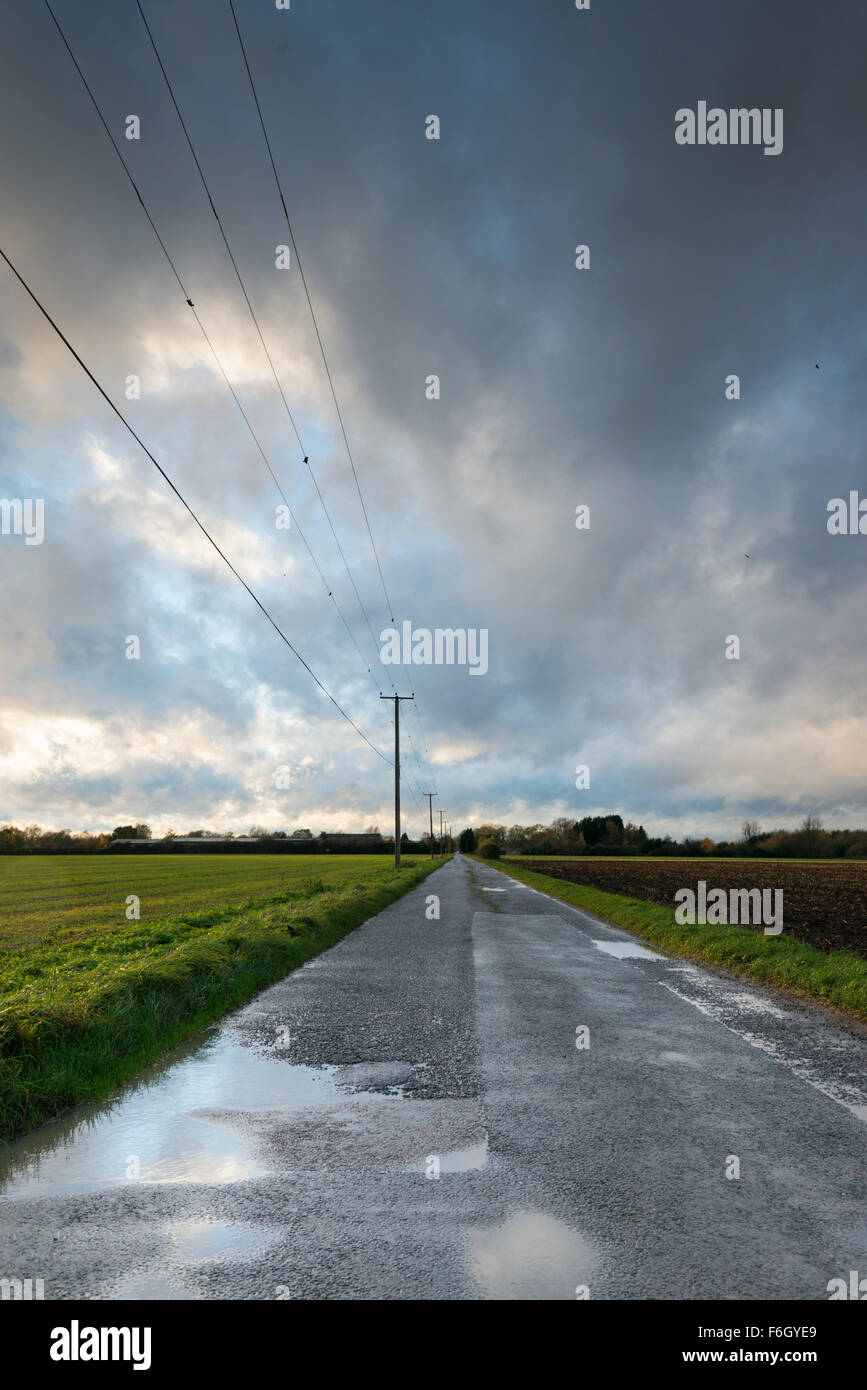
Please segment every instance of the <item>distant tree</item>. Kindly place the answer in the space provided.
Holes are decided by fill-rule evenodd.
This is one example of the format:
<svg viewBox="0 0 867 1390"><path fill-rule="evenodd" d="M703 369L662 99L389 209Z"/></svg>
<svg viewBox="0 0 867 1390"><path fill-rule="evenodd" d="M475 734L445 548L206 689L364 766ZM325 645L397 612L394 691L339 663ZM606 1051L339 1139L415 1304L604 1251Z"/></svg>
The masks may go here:
<svg viewBox="0 0 867 1390"><path fill-rule="evenodd" d="M591 846L596 844L603 837L605 825L604 818L587 816L577 823L578 836L582 837L586 845Z"/></svg>
<svg viewBox="0 0 867 1390"><path fill-rule="evenodd" d="M742 825L742 839L747 844L751 843L758 837L760 829L759 824L756 820L746 819Z"/></svg>
<svg viewBox="0 0 867 1390"><path fill-rule="evenodd" d="M675 842L669 834L662 837L649 837L645 846L645 852L649 854L663 856L669 856L674 854L677 848Z"/></svg>
<svg viewBox="0 0 867 1390"><path fill-rule="evenodd" d="M545 827L537 824L527 828L525 841L526 845L526 852L533 854L550 854L557 848L551 837L551 832Z"/></svg>
<svg viewBox="0 0 867 1390"><path fill-rule="evenodd" d="M480 845L478 851L480 857L493 859L501 857L501 845L492 839L486 839Z"/></svg>
<svg viewBox="0 0 867 1390"><path fill-rule="evenodd" d="M604 838L605 843L613 846L623 844L624 830L623 821L619 815L614 816L606 817L606 830Z"/></svg>
<svg viewBox="0 0 867 1390"><path fill-rule="evenodd" d="M576 832L575 823L571 818L561 817L553 821L549 830L550 838L560 847L566 848L577 840L577 835L581 832Z"/></svg>
<svg viewBox="0 0 867 1390"><path fill-rule="evenodd" d="M462 831L459 837L458 846L460 851L466 853L472 853L476 847L476 838L473 830L468 827Z"/></svg>
<svg viewBox="0 0 867 1390"><path fill-rule="evenodd" d="M11 824L6 824L0 830L0 853L15 853L22 849L25 843L24 832L19 828Z"/></svg>
<svg viewBox="0 0 867 1390"><path fill-rule="evenodd" d="M502 846L504 845L506 837L505 827L501 825L494 825L485 824L475 828L476 839L480 845L483 840L492 840Z"/></svg>
<svg viewBox="0 0 867 1390"><path fill-rule="evenodd" d="M289 838L298 839L312 839L313 837L312 832L306 828L294 830ZM325 834L322 831L320 838Z"/></svg>
<svg viewBox="0 0 867 1390"><path fill-rule="evenodd" d="M803 836L806 853L812 855L816 854L822 837L822 822L818 816L808 815L802 821L799 828Z"/></svg>
<svg viewBox="0 0 867 1390"><path fill-rule="evenodd" d="M112 840L150 840L150 827L140 822L134 826L115 826L111 834Z"/></svg>
<svg viewBox="0 0 867 1390"><path fill-rule="evenodd" d="M586 846L593 846L598 844L615 845L622 843L624 830L622 819L618 814L603 816L587 816L577 823L577 836L583 835Z"/></svg>

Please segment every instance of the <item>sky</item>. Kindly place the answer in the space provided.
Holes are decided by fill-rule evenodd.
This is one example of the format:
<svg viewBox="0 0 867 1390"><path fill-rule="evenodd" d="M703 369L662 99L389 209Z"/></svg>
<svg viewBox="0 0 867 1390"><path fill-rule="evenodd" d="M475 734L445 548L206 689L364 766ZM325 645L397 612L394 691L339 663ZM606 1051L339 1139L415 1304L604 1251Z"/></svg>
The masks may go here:
<svg viewBox="0 0 867 1390"><path fill-rule="evenodd" d="M828 501L866 491L864 60L867 9L847 2L648 0L475 0L315 0L242 0L235 5L383 574L384 592L297 266L274 264L288 234L227 1L141 0L301 440L299 447L134 0L51 0L57 17L295 517L288 530L276 525L281 499L42 0L9 0L0 17L0 246L309 667L370 743L341 715L231 573L4 263L0 261L0 499L43 499L44 540L0 533L0 822L100 831L133 820L164 830L392 828L393 726L379 691L417 695L401 708L404 826L412 836L427 828L427 790L455 830L484 821L527 824L613 811L657 834L737 836L746 817L768 829L818 814L828 829L867 823L867 653L864 640L866 536L828 534ZM697 106L783 110L783 146L677 144L676 112ZM399 626L487 631L488 667L381 664L381 635Z"/></svg>

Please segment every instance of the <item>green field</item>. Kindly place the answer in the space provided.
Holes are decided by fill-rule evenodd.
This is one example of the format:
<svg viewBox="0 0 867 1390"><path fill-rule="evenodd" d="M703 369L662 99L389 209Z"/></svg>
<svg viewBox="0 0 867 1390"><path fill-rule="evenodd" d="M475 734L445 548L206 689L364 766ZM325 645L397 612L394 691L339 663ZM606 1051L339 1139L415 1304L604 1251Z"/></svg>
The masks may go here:
<svg viewBox="0 0 867 1390"><path fill-rule="evenodd" d="M152 923L164 917L219 907L235 907L292 890L300 883L319 878L332 889L353 883L371 866L384 867L392 862L389 857L349 855L152 854L147 857L135 853L114 855L0 856L0 950L30 948L48 940L67 942L129 925L125 916L128 895L140 898L140 923Z"/></svg>
<svg viewBox="0 0 867 1390"><path fill-rule="evenodd" d="M442 860L407 859L399 872L389 856L361 856L185 855L156 857L0 856L0 1138L9 1138L78 1101L102 1098L167 1049L309 959L423 880ZM125 918L129 895L139 898L140 920Z"/></svg>

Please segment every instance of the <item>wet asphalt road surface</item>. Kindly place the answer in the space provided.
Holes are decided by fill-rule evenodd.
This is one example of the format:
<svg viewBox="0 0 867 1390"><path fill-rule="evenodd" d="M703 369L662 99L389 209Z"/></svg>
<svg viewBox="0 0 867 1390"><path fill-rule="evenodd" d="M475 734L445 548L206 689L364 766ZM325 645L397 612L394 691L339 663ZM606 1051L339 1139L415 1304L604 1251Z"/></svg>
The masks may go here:
<svg viewBox="0 0 867 1390"><path fill-rule="evenodd" d="M819 1012L639 946L632 937L460 855L343 941L165 1060L108 1105L80 1109L12 1146L0 1163L0 1277L43 1278L46 1299L201 1298L574 1299L828 1299L827 1281L867 1267L865 1042L863 1036Z"/></svg>

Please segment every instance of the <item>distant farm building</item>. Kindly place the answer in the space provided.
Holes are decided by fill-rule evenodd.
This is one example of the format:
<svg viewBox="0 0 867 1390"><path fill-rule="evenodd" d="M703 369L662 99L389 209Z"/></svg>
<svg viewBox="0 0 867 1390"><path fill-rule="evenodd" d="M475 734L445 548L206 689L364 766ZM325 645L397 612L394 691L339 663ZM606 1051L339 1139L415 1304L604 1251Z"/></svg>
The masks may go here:
<svg viewBox="0 0 867 1390"><path fill-rule="evenodd" d="M130 837L115 837L108 843L107 850L116 853L217 853L250 852L312 854L327 852L336 853L385 853L390 843L378 833L337 833L321 835L315 838L260 836L178 836L162 839L149 839Z"/></svg>

